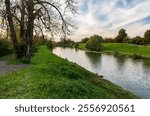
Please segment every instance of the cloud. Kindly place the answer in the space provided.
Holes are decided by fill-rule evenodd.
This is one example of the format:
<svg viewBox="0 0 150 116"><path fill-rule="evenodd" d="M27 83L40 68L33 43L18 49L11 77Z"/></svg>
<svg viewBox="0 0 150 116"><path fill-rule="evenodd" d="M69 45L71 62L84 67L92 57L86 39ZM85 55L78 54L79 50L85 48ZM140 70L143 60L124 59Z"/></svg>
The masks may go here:
<svg viewBox="0 0 150 116"><path fill-rule="evenodd" d="M77 23L78 29L74 31L74 33L70 37L76 41L80 40L85 37L90 36L94 34L99 34L105 37L107 36L107 37L111 36L112 37L116 36L119 29L122 28L126 28L127 32L128 32L129 36L143 35L146 30L150 28L150 2L149 0L79 0L79 14L75 19Z"/></svg>

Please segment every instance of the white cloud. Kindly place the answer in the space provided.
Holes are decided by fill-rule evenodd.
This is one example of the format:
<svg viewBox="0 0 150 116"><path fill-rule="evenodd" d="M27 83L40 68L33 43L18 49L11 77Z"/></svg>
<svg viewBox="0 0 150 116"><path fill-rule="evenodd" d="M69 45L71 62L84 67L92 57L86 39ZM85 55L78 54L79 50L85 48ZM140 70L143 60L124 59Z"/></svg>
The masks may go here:
<svg viewBox="0 0 150 116"><path fill-rule="evenodd" d="M121 1L119 0L79 0L79 6L81 7L85 7L83 11L83 9L78 12L81 14L76 17L75 18L78 23L78 28L73 34L71 37L73 39L77 41L77 40L81 40L82 38L90 36L94 34L99 34L103 36L112 36L112 37L116 36L117 33L120 28L126 28L129 35L130 36L143 35L145 31L149 28L150 28L150 24L145 25L140 22L136 22L150 16L150 1L148 0L131 0L133 5L130 7L128 6L132 5L127 3L126 0L122 0L125 7L117 6L118 1Z"/></svg>

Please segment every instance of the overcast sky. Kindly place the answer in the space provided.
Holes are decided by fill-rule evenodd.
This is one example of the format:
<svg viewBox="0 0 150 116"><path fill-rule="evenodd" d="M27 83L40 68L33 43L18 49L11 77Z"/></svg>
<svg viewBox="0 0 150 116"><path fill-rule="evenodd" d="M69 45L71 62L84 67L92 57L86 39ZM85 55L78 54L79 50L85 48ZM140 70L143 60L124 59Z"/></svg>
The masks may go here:
<svg viewBox="0 0 150 116"><path fill-rule="evenodd" d="M88 37L94 34L98 34L103 36L106 37L115 37L117 34L119 29L124 28L126 29L129 36L132 37L138 35L143 36L144 32L148 29L150 29L150 0L79 0L78 9L79 7L79 13L80 14L75 17L74 18L77 24L78 29L76 30L70 38L71 38L76 41L78 41L85 37Z"/></svg>

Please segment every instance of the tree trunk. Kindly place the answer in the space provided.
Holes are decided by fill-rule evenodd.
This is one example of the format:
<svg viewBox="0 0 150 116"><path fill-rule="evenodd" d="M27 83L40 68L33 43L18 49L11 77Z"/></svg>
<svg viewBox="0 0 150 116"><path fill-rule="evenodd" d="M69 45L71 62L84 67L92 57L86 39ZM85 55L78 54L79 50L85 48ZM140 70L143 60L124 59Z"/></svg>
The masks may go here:
<svg viewBox="0 0 150 116"><path fill-rule="evenodd" d="M28 11L28 21L26 33L26 52L25 50L26 54L26 60L29 62L31 62L32 48L33 35L34 23L34 19L33 15L34 7L33 0L29 0L28 3L27 9Z"/></svg>
<svg viewBox="0 0 150 116"><path fill-rule="evenodd" d="M21 0L21 9L22 7L21 12L21 16L20 29L20 36L22 40L23 42L25 38L25 24L24 26L25 22L24 24L25 20L25 1L23 0Z"/></svg>
<svg viewBox="0 0 150 116"><path fill-rule="evenodd" d="M11 34L11 38L13 42L13 47L15 54L15 55L18 60L19 55L18 57L18 46L16 34L15 29L13 23L13 17L11 13L10 6L10 0L5 0L6 10L7 15L7 19L9 24Z"/></svg>

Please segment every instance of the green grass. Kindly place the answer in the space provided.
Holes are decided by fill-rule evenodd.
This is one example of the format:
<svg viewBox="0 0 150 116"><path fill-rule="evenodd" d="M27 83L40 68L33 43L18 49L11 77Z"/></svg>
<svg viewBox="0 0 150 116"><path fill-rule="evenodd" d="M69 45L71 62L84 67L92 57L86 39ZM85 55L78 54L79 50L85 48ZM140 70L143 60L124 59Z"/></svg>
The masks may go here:
<svg viewBox="0 0 150 116"><path fill-rule="evenodd" d="M141 46L129 44L114 43L103 43L103 52L107 52L114 53L118 52L119 53L129 55L138 55L144 57L150 57L150 46ZM81 43L79 47L81 49L82 49L86 50L85 45L86 44Z"/></svg>
<svg viewBox="0 0 150 116"><path fill-rule="evenodd" d="M113 43L114 44L110 43L106 43L108 44L103 44L104 48L104 51L113 52L115 51L118 52L129 54L135 54L145 56L149 56L150 58L150 46L141 46L129 44L125 44Z"/></svg>
<svg viewBox="0 0 150 116"><path fill-rule="evenodd" d="M87 99L114 98L137 98L137 97L129 92L124 90L120 87L110 82L105 80L101 77L94 74L82 68L81 67L66 60L58 57L50 52L48 50L46 46L41 46L38 51L32 59L32 65L24 69L14 72L8 74L4 76L0 77L0 98L26 98L30 99L34 98L38 99L41 98L46 99L50 98L59 99L71 99L71 98L75 99L78 98Z"/></svg>

